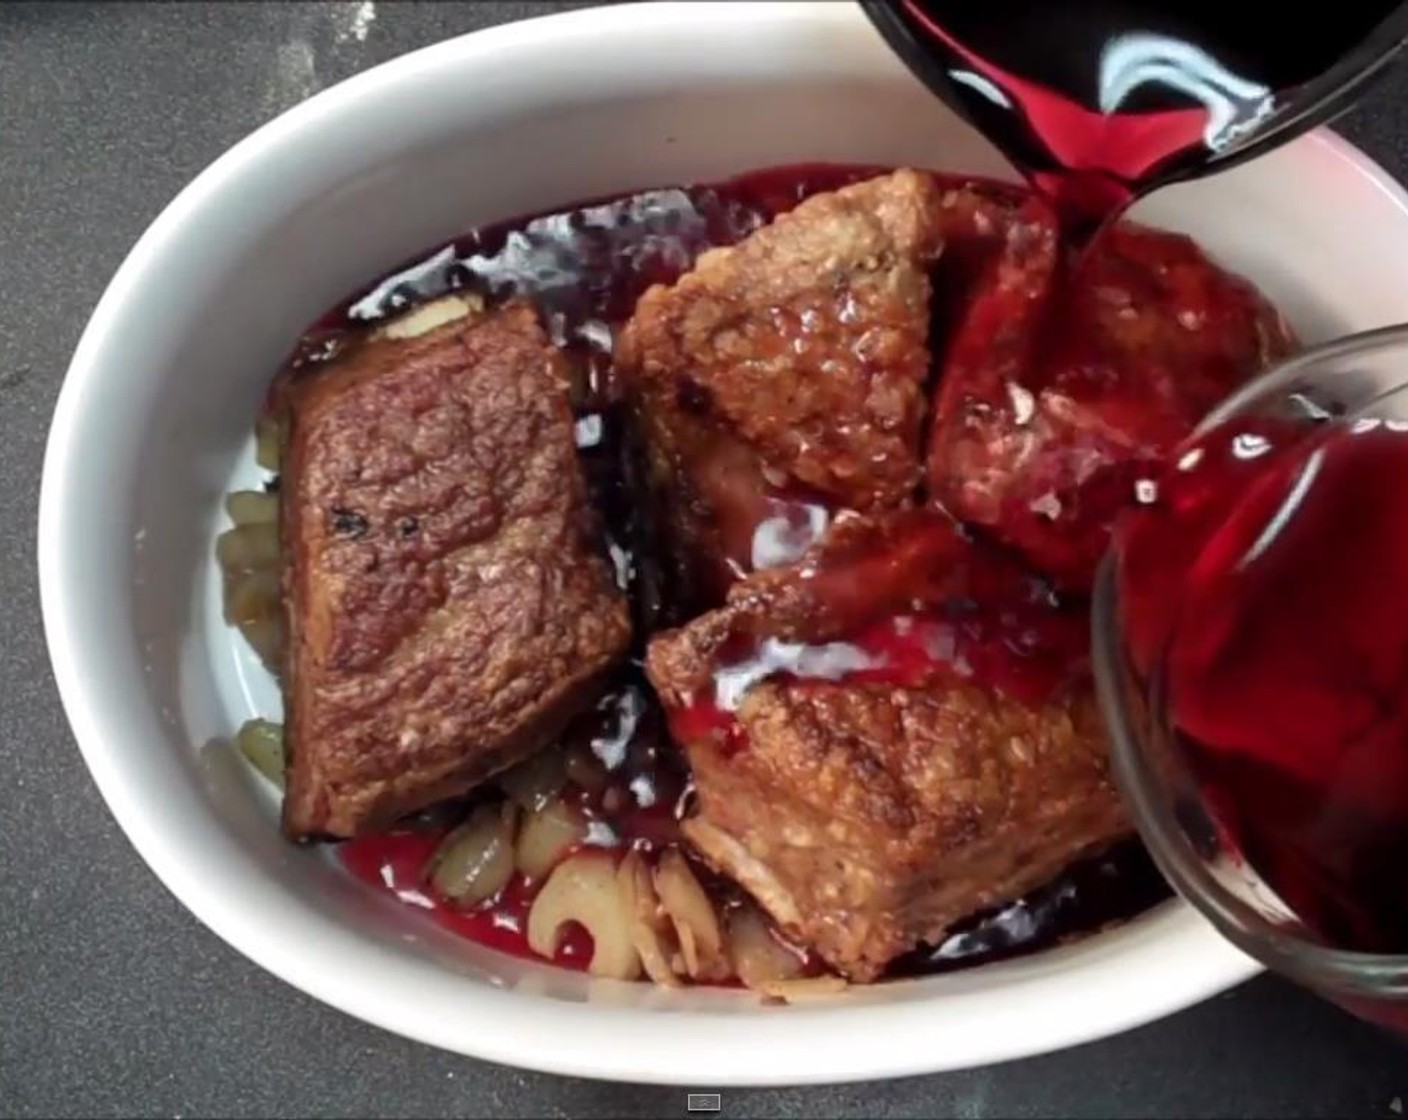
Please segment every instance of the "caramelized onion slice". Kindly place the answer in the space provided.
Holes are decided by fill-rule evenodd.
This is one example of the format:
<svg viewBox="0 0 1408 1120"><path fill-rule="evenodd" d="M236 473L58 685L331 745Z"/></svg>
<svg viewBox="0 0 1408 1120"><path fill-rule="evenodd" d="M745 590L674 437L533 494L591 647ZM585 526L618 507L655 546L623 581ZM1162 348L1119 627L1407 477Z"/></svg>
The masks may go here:
<svg viewBox="0 0 1408 1120"><path fill-rule="evenodd" d="M729 911L726 926L729 953L736 976L750 988L759 988L763 985L801 977L804 968L802 959L777 939L768 920L754 903L747 902Z"/></svg>
<svg viewBox="0 0 1408 1120"><path fill-rule="evenodd" d="M617 871L617 881L630 922L631 938L639 954L647 976L656 983L671 987L679 987L679 979L671 964L672 958L676 956L673 933L655 890L650 869L645 859L638 851L632 850L625 857Z"/></svg>
<svg viewBox="0 0 1408 1120"><path fill-rule="evenodd" d="M531 880L540 880L549 874L571 851L585 840L588 834L588 823L581 811L559 800L554 800L543 808L527 816L519 833L514 854L515 865L520 873Z"/></svg>
<svg viewBox="0 0 1408 1120"><path fill-rule="evenodd" d="M526 812L536 812L548 805L566 782L565 763L562 749L554 747L541 751L498 775L494 782Z"/></svg>
<svg viewBox="0 0 1408 1120"><path fill-rule="evenodd" d="M810 977L765 982L759 985L758 990L770 999L785 1003L799 1002L804 1000L825 998L843 992L848 985L844 978L834 975L821 975Z"/></svg>
<svg viewBox="0 0 1408 1120"><path fill-rule="evenodd" d="M256 461L261 468L275 473L280 469L282 445L282 425L279 417L266 415L259 418L256 424Z"/></svg>
<svg viewBox="0 0 1408 1120"><path fill-rule="evenodd" d="M279 499L277 495L260 491L247 490L233 492L227 495L225 503L226 511L235 525L276 524L279 516Z"/></svg>
<svg viewBox="0 0 1408 1120"><path fill-rule="evenodd" d="M429 871L431 885L437 893L460 909L474 908L497 896L509 882L514 870L514 827L516 810L509 802L477 806L464 823L447 835L435 852Z"/></svg>
<svg viewBox="0 0 1408 1120"><path fill-rule="evenodd" d="M374 338L401 340L413 339L449 322L481 313L485 307L483 297L476 293L461 293L441 297L411 310L387 322L372 333Z"/></svg>
<svg viewBox="0 0 1408 1120"><path fill-rule="evenodd" d="M280 576L277 570L262 569L236 573L228 577L225 596L225 617L228 624L236 625L277 616L281 611L281 589Z"/></svg>
<svg viewBox="0 0 1408 1120"><path fill-rule="evenodd" d="M662 906L673 925L688 976L696 980L716 980L725 978L731 970L723 951L723 936L714 907L682 853L672 846L662 853L654 875L654 885Z"/></svg>
<svg viewBox="0 0 1408 1120"><path fill-rule="evenodd" d="M642 962L630 935L629 921L621 894L617 887L615 862L606 851L590 850L573 854L555 868L533 902L528 915L527 936L529 947L540 956L550 959L556 954L564 927L573 922L580 924L593 939L594 951L587 971L598 977L629 980L639 978Z"/></svg>
<svg viewBox="0 0 1408 1120"><path fill-rule="evenodd" d="M283 744L283 728L281 724L262 719L252 719L244 723L237 733L235 742L238 750L264 777L282 789L284 785L285 758Z"/></svg>
<svg viewBox="0 0 1408 1120"><path fill-rule="evenodd" d="M221 534L216 540L216 555L223 571L229 576L239 572L263 569L276 569L280 562L280 549L277 525L269 523L239 525Z"/></svg>
<svg viewBox="0 0 1408 1120"><path fill-rule="evenodd" d="M283 620L281 614L276 613L272 615L238 622L238 628L242 636L259 657L265 668L276 677L280 676L282 655L285 642Z"/></svg>

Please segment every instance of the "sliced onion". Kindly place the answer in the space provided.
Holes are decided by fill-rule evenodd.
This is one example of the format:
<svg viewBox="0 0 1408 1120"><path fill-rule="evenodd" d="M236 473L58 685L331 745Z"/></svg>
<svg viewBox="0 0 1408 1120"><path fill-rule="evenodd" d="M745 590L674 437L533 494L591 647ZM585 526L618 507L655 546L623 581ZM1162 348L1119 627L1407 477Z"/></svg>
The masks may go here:
<svg viewBox="0 0 1408 1120"><path fill-rule="evenodd" d="M617 881L630 923L631 936L647 975L654 982L671 987L679 987L679 978L671 962L678 955L671 925L665 916L654 888L650 869L644 857L634 849L626 855L617 871Z"/></svg>
<svg viewBox="0 0 1408 1120"><path fill-rule="evenodd" d="M541 751L499 775L495 780L496 784L525 811L534 812L541 809L550 802L566 782L565 764L562 750L554 747Z"/></svg>
<svg viewBox="0 0 1408 1120"><path fill-rule="evenodd" d="M233 492L227 495L225 505L231 520L237 525L264 524L276 524L279 516L279 499L277 495L260 491L247 490Z"/></svg>
<svg viewBox="0 0 1408 1120"><path fill-rule="evenodd" d="M532 880L542 879L588 837L588 822L581 811L556 799L539 810L526 816L515 845L515 866L520 873Z"/></svg>
<svg viewBox="0 0 1408 1120"><path fill-rule="evenodd" d="M420 306L388 322L373 333L374 337L397 340L413 339L427 333L444 324L482 312L484 305L483 298L475 292L445 296Z"/></svg>
<svg viewBox="0 0 1408 1120"><path fill-rule="evenodd" d="M630 935L630 926L623 899L617 886L615 861L603 850L577 852L558 865L535 898L528 915L527 936L529 947L540 956L550 959L556 954L563 929L571 923L580 924L593 939L593 952L588 971L595 976L626 980L636 979L641 973L641 960Z"/></svg>
<svg viewBox="0 0 1408 1120"><path fill-rule="evenodd" d="M280 675L285 638L282 615L277 613L270 616L239 622L238 628L242 636L255 652L267 670L276 676Z"/></svg>
<svg viewBox="0 0 1408 1120"><path fill-rule="evenodd" d="M476 907L495 897L508 885L514 870L514 819L517 812L511 804L504 802L475 807L466 822L447 835L435 852L429 871L431 885L438 894L462 910Z"/></svg>
<svg viewBox="0 0 1408 1120"><path fill-rule="evenodd" d="M762 985L801 977L805 968L799 955L784 945L775 935L768 920L757 907L749 902L729 912L727 924L728 949L735 975L752 989Z"/></svg>
<svg viewBox="0 0 1408 1120"><path fill-rule="evenodd" d="M280 562L280 550L278 529L274 523L239 525L221 534L216 540L216 556L223 570L230 574L264 568L268 569L277 568Z"/></svg>
<svg viewBox="0 0 1408 1120"><path fill-rule="evenodd" d="M256 424L256 461L261 468L275 473L280 469L282 445L282 425L277 417L261 416Z"/></svg>
<svg viewBox="0 0 1408 1120"><path fill-rule="evenodd" d="M694 980L722 979L729 974L729 965L723 951L723 936L713 904L679 850L672 847L662 853L654 875L654 885L662 906L673 925L687 972Z"/></svg>
<svg viewBox="0 0 1408 1120"><path fill-rule="evenodd" d="M843 992L848 985L846 980L839 976L829 974L802 978L764 982L758 985L758 990L767 997L785 1003L799 1002L808 999L824 998Z"/></svg>
<svg viewBox="0 0 1408 1120"><path fill-rule="evenodd" d="M266 778L282 789L284 785L285 760L283 744L283 728L281 724L262 719L252 719L243 724L236 735L235 744L240 753Z"/></svg>
<svg viewBox="0 0 1408 1120"><path fill-rule="evenodd" d="M230 625L237 625L269 619L282 613L280 572L273 569L257 569L233 574L228 578L225 597L225 618Z"/></svg>

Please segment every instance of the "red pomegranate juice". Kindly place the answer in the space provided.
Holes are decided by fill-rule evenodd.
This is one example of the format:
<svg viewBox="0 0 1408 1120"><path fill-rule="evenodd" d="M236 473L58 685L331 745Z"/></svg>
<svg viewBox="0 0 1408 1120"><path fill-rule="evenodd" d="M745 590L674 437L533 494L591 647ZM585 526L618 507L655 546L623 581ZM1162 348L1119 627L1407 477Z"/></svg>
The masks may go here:
<svg viewBox="0 0 1408 1120"><path fill-rule="evenodd" d="M1161 673L1168 721L1227 843L1243 857L1316 936L1335 947L1370 952L1408 952L1408 506L1408 422L1365 418L1307 426L1247 421L1222 428L1190 447L1161 482L1156 498L1120 526L1120 577L1128 650L1142 675Z"/></svg>

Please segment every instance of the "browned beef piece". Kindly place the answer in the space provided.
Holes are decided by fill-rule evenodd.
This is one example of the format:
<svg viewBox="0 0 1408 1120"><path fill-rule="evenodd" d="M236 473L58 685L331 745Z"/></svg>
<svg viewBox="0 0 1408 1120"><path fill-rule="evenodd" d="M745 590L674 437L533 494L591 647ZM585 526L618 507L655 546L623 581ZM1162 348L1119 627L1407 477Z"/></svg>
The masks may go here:
<svg viewBox="0 0 1408 1120"><path fill-rule="evenodd" d="M289 759L283 826L290 837L352 837L469 788L553 740L572 717L595 700L605 674L626 650L631 632L626 604L602 555L574 443L564 363L527 307L513 305L482 317L470 314L411 339L373 339L291 391L282 493L287 645L284 678Z"/></svg>
<svg viewBox="0 0 1408 1120"><path fill-rule="evenodd" d="M744 699L738 715L749 745L733 752L706 738L689 746L700 813L683 824L684 834L707 861L751 892L783 928L841 972L859 981L874 979L891 960L920 943L937 943L952 925L973 913L1013 900L1047 881L1076 859L1094 853L1129 830L1106 770L1099 717L1089 691L1069 701L1032 708L976 687L950 683L920 689L794 681L761 684Z"/></svg>
<svg viewBox="0 0 1408 1120"><path fill-rule="evenodd" d="M747 571L754 527L767 516L769 496L801 490L832 507L870 510L908 502L921 476L920 446L927 375L930 285L924 267L940 250L939 191L929 175L904 170L808 199L736 246L708 251L676 285L647 290L618 341L615 364L635 402L647 449L650 481L665 528L665 550L681 565L684 598L696 582L705 588L696 600L715 601L730 577L725 558Z"/></svg>
<svg viewBox="0 0 1408 1120"><path fill-rule="evenodd" d="M816 950L832 967L857 980L874 979L892 959L920 943L939 941L949 927L974 912L1015 899L1128 832L1129 826L1107 771L1104 737L1088 676L1080 671L1059 686L1022 699L935 662L932 671L819 679L777 674L747 689L731 714L721 710L715 674L761 640L821 643L862 628L869 616L893 612L903 580L916 592L911 608L979 597L1003 583L955 532L891 533L882 526L842 523L841 539L825 543L795 570L761 573L735 586L726 606L651 642L647 666L693 769L698 809L683 825L686 837L709 863L750 891L788 933ZM889 561L866 551L893 537ZM839 605L822 602L830 588L848 589ZM961 660L980 665L983 651L974 647Z"/></svg>

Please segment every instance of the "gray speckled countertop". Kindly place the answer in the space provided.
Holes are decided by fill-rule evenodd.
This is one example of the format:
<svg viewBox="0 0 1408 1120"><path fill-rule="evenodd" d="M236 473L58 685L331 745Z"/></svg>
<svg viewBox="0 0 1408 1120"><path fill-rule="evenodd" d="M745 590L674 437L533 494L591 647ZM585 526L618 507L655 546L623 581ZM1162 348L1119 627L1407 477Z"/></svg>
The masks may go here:
<svg viewBox="0 0 1408 1120"><path fill-rule="evenodd" d="M12 528L0 574L0 758L10 779L0 784L0 1115L683 1116L684 1090L622 1087L530 1074L467 1060L401 1040L315 1003L257 969L196 923L141 864L102 805L73 745L47 668L34 571L34 524L44 435L63 371L87 315L117 264L150 220L193 175L252 128L324 86L408 50L484 26L566 7L548 3L354 3L0 4L0 425L0 522ZM1281 983L1266 978L1159 1024L1070 1052L968 1073L853 1087L724 1093L725 1116L1398 1116L1408 1101L1408 1050ZM1395 173L1408 173L1408 79L1393 78L1342 127Z"/></svg>

